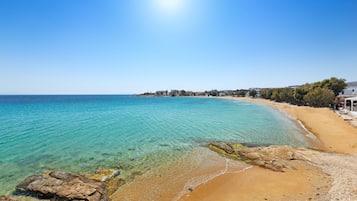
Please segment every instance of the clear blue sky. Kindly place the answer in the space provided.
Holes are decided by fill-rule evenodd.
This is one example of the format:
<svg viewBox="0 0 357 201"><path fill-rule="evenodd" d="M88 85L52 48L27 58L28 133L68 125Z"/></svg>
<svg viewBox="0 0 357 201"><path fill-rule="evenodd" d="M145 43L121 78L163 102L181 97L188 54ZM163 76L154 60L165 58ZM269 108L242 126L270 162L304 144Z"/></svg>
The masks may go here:
<svg viewBox="0 0 357 201"><path fill-rule="evenodd" d="M59 94L136 93L166 89L206 90L215 89L234 89L254 87L280 87L317 81L334 76L352 81L357 81L357 0L351 0L124 0L0 0L0 94Z"/></svg>

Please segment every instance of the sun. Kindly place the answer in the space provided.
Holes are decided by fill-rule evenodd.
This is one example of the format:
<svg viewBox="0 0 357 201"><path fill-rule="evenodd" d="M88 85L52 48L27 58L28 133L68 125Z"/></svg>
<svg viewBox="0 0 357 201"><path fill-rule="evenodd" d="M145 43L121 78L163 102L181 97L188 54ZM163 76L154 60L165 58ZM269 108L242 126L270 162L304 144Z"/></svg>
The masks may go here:
<svg viewBox="0 0 357 201"><path fill-rule="evenodd" d="M154 0L156 6L158 11L163 14L168 15L176 15L182 13L184 9L186 2L186 0Z"/></svg>

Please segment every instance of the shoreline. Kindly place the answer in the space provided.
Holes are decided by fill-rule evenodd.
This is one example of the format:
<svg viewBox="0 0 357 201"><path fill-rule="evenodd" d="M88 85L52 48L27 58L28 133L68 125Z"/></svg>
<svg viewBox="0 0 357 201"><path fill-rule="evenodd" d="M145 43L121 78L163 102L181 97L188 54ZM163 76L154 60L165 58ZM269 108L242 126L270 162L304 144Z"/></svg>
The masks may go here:
<svg viewBox="0 0 357 201"><path fill-rule="evenodd" d="M148 200L163 201L172 200L174 201L181 200L184 195L188 194L198 187L209 182L214 179L223 175L245 171L253 166L223 157L205 147L198 147L191 152L171 163L155 168L141 176L136 178L133 182L125 184L118 189L115 193L110 196L111 201L128 200L128 201L141 200Z"/></svg>
<svg viewBox="0 0 357 201"><path fill-rule="evenodd" d="M296 160L288 161L289 166L294 167L283 172L276 172L256 166L249 165L242 162L226 158L210 150L206 147L198 147L194 149L198 152L191 152L184 157L175 159L173 163L168 163L163 166L152 168L142 175L138 174L134 181L123 185L111 196L111 200L179 200L183 201L196 200L215 200L219 201L234 200L324 200L338 199L344 200L353 192L357 192L357 188L353 189L357 184L357 167L354 166L357 162L357 129L341 119L333 112L325 108L318 108L300 107L283 103L278 103L262 99L226 97L219 98L240 101L246 101L265 105L280 112L292 121L296 121L307 133L302 133L306 139L322 142L318 147L322 152L306 149L303 153L309 160ZM339 131L341 141L325 140L335 136L334 131ZM332 134L326 131L326 125ZM333 124L329 121L338 121ZM353 200L357 197L352 196Z"/></svg>
<svg viewBox="0 0 357 201"><path fill-rule="evenodd" d="M357 129L345 122L334 113L325 108L313 108L301 106L300 107L284 103L277 103L269 100L261 99L226 97L221 98L226 99L253 102L271 107L285 113L297 121L301 127L316 137L321 144L321 149L325 152L315 152L307 153L309 158L316 161L305 162L301 161L296 164L296 169L287 171L284 173L277 173L258 167L254 167L241 173L227 174L217 177L206 183L201 185L191 193L187 194L181 199L182 201L199 200L288 200L318 200L345 199L352 200L356 198L355 193L357 189L353 189L357 182L353 182L357 177L355 165L357 161Z"/></svg>
<svg viewBox="0 0 357 201"><path fill-rule="evenodd" d="M250 102L251 103L263 105L279 112L281 115L290 120L300 128L301 130L305 132L306 133L300 133L299 135L303 136L310 146L305 148L309 148L311 149L327 151L322 142L318 137L318 136L313 133L306 127L304 123L293 114L287 111L282 107L279 106L279 103L275 103L278 105L272 104L276 102L263 99L256 99L244 97L220 97L221 99L225 99L229 100L238 101ZM295 105L289 105L293 107ZM283 103L281 104L285 104L287 103Z"/></svg>
<svg viewBox="0 0 357 201"><path fill-rule="evenodd" d="M338 116L331 110L327 108L316 108L304 106L299 106L293 105L286 103L280 103L269 100L263 99L244 98L230 97L222 97L226 99L245 101L261 104L277 109L287 114L295 119L300 125L304 129L315 136L321 143L323 151L339 153L350 154L357 154L357 129L343 120L343 119Z"/></svg>
<svg viewBox="0 0 357 201"><path fill-rule="evenodd" d="M357 156L335 154L335 153L352 154L357 152L354 141L357 145L357 130L345 122L334 113L324 108L314 108L293 106L285 103L276 103L268 100L258 99L227 97L221 97L225 99L253 102L277 109L289 118L295 121L313 137L304 136L314 141L318 140L323 144L317 147L326 152L319 152L310 150L305 153L310 162L304 161L293 161L289 162L294 168L281 173L255 166L247 166L232 172L224 172L226 158L214 153L202 157L200 154L192 156L188 161L187 158L177 163L161 169L156 173L139 178L133 183L122 186L110 199L115 200L177 200L184 201L213 200L217 201L236 200L325 200L338 199L343 200L352 194L352 200L354 199L353 194L357 189L352 189L357 181L354 165L357 160ZM324 135L326 124L337 128L328 130L334 131L340 129L342 133L347 133L349 140L347 144L340 144L339 140L335 145L333 140L325 141L332 134ZM201 178L200 182L190 185L195 178ZM199 163L193 163L189 160L203 160ZM332 124L327 120L338 121L338 124ZM163 186L170 186L170 189L162 190ZM196 168L194 172L187 171L191 168ZM149 196L152 192L156 194L153 198ZM320 114L321 118L313 118ZM335 193L341 191L345 194ZM210 162L208 165L203 161Z"/></svg>

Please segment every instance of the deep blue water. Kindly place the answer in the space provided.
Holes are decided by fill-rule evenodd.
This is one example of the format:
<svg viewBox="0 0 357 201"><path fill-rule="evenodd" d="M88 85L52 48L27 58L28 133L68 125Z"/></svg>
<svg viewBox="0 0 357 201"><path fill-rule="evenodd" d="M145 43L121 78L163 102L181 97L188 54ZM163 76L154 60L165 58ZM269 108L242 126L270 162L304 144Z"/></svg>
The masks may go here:
<svg viewBox="0 0 357 201"><path fill-rule="evenodd" d="M0 96L0 194L9 194L20 181L30 174L38 174L51 169L75 172L92 172L101 167L123 168L122 173L128 175L133 171L145 172L151 166L160 164L189 151L196 147L203 141L217 140L264 144L284 144L298 146L308 146L301 134L303 130L281 113L268 107L248 102L208 98L190 98L144 97L109 95L69 95L67 96Z"/></svg>

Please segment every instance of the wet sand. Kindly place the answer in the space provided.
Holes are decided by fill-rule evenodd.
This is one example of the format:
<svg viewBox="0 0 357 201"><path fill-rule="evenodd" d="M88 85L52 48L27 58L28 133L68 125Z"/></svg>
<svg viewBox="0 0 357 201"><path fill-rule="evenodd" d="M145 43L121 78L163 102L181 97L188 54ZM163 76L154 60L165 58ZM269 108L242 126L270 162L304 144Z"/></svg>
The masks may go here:
<svg viewBox="0 0 357 201"><path fill-rule="evenodd" d="M179 200L184 195L191 191L201 184L211 180L219 175L223 175L226 173L239 172L251 167L252 166L233 160L227 159L208 149L209 148L199 147L196 150L172 163L167 164L159 167L153 167L152 170L136 178L134 182L123 185L109 198L114 201L134 201L138 200L143 201L158 201Z"/></svg>
<svg viewBox="0 0 357 201"><path fill-rule="evenodd" d="M267 105L287 113L298 120L313 134L321 141L323 150L327 153L309 150L304 153L309 162L303 161L293 161L289 162L295 169L288 169L284 173L276 172L258 167L247 168L244 164L232 166L230 171L225 171L227 159L214 153L206 154L202 157L201 153L183 159L174 164L164 167L140 177L130 184L126 184L111 196L111 200L181 200L185 201L194 200L220 201L237 200L308 200L357 200L357 129L341 119L331 110L324 108L299 107L283 103L276 103L268 100L225 97L231 99L254 102Z"/></svg>
<svg viewBox="0 0 357 201"><path fill-rule="evenodd" d="M257 167L245 171L240 173L222 175L212 180L205 184L199 186L192 192L182 197L182 201L203 200L214 200L218 201L233 200L329 200L357 200L357 129L346 122L345 122L332 111L326 108L321 108L299 107L284 103L278 103L262 99L224 97L230 99L248 101L267 105L287 113L292 117L301 122L306 129L317 137L322 145L322 149L328 152L338 152L336 153L328 153L309 151L305 154L310 162L301 161L294 165L296 170L288 170L283 173L279 173Z"/></svg>
<svg viewBox="0 0 357 201"><path fill-rule="evenodd" d="M182 197L182 201L197 200L217 201L232 200L256 201L257 200L307 200L311 199L316 200L326 195L330 181L327 177L321 177L322 174L319 168L296 161L294 165L298 170L286 170L286 172L276 172L258 167L254 167L241 173L225 174L210 181L206 184L200 186L191 193ZM321 183L321 179L325 180Z"/></svg>
<svg viewBox="0 0 357 201"><path fill-rule="evenodd" d="M323 146L322 148L326 151L341 153L353 154L357 154L357 128L354 127L334 113L335 112L327 108L315 108L303 106L296 106L285 103L279 103L268 100L263 99L241 98L236 98L230 97L230 99L248 101L267 105L278 109L282 111L287 113L298 120L313 134L319 139Z"/></svg>

